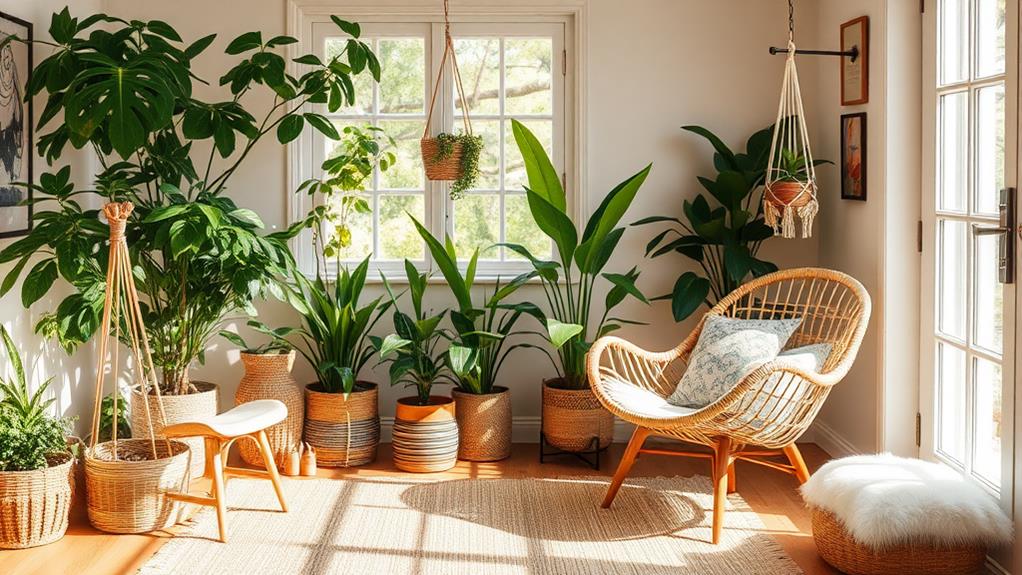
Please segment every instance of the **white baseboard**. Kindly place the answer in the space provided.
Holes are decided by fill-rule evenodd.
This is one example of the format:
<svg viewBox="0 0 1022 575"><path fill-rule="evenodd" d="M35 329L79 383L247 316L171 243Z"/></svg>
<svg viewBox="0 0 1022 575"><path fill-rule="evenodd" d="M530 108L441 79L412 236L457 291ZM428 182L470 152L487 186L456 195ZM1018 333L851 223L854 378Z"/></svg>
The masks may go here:
<svg viewBox="0 0 1022 575"><path fill-rule="evenodd" d="M512 418L512 443L539 443L539 437L541 425L541 416L517 416ZM628 442L634 429L632 424L616 419L614 430L614 442ZM391 442L394 421L394 417L381 417L381 442Z"/></svg>
<svg viewBox="0 0 1022 575"><path fill-rule="evenodd" d="M811 438L815 443L834 458L845 457L859 454L860 452L854 445L838 433L833 428L817 420L813 425L810 432Z"/></svg>

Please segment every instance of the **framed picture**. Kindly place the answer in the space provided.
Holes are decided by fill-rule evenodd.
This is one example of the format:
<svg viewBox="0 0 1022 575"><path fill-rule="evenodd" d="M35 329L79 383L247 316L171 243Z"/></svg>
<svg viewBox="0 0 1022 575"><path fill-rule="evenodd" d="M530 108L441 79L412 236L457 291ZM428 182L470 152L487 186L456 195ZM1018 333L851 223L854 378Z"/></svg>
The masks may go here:
<svg viewBox="0 0 1022 575"><path fill-rule="evenodd" d="M841 171L841 199L867 201L867 117L865 112L841 115L841 151L840 155Z"/></svg>
<svg viewBox="0 0 1022 575"><path fill-rule="evenodd" d="M14 182L33 183L33 113L31 100L25 102L24 91L32 72L32 49L22 42L9 42L0 51L0 238L27 234L32 225L32 206L20 205L22 201L31 198L31 189L13 186ZM16 17L0 12L0 39L13 34L25 40L32 40L32 24Z"/></svg>
<svg viewBox="0 0 1022 575"><path fill-rule="evenodd" d="M850 57L846 56L841 57L841 105L855 105L867 103L869 98L868 66L869 56L869 16L863 16L844 23L840 27L840 43L842 51L858 50L858 55L854 60Z"/></svg>

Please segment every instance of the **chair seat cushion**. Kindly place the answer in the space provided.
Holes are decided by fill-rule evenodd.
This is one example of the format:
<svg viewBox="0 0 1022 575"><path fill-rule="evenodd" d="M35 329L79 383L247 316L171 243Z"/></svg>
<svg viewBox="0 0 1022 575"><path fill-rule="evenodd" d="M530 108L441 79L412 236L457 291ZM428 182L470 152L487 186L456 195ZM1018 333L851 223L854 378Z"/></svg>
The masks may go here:
<svg viewBox="0 0 1022 575"><path fill-rule="evenodd" d="M1012 542L1012 523L1000 508L996 499L957 471L943 464L882 454L849 457L831 461L820 468L801 488L804 499L810 505L830 512L837 518L856 541L875 549L915 543L922 543L950 547L975 544L992 545Z"/></svg>
<svg viewBox="0 0 1022 575"><path fill-rule="evenodd" d="M175 436L218 435L224 437L235 437L255 433L285 420L288 413L286 405L278 400L266 399L244 403L218 415L175 424L165 428L165 433L168 437Z"/></svg>
<svg viewBox="0 0 1022 575"><path fill-rule="evenodd" d="M694 409L670 404L665 398L653 392L624 381L616 379L603 379L601 383L603 391L624 410L628 412L644 418L655 419L671 419L694 413Z"/></svg>

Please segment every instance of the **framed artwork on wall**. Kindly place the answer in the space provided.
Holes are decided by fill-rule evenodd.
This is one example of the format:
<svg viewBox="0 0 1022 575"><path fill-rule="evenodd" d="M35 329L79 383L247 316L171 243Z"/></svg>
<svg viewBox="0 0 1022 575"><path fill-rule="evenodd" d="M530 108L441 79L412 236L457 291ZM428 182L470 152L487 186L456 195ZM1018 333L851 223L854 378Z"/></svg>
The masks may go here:
<svg viewBox="0 0 1022 575"><path fill-rule="evenodd" d="M27 234L32 225L32 205L21 205L26 200L31 199L31 188L14 186L14 182L33 183L33 114L31 98L26 103L24 90L30 79L32 70L32 52L31 47L20 42L7 42L0 51L0 238ZM0 39L13 35L28 40L32 40L32 23L0 11Z"/></svg>
<svg viewBox="0 0 1022 575"><path fill-rule="evenodd" d="M841 199L866 201L867 197L867 116L865 112L842 115L840 119L841 123L841 151L840 155L841 171Z"/></svg>
<svg viewBox="0 0 1022 575"><path fill-rule="evenodd" d="M868 67L869 55L869 16L863 16L844 23L840 25L840 43L842 51L849 51L854 48L858 48L858 55L854 60L850 57L840 57L841 69L841 105L855 105L868 103L869 97L869 71Z"/></svg>

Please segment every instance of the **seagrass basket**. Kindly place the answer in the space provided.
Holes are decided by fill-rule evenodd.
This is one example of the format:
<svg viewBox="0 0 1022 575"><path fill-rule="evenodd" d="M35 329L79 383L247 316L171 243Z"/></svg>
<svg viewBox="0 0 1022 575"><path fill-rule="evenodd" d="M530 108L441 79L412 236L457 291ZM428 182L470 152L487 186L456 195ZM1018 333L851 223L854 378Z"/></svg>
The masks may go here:
<svg viewBox="0 0 1022 575"><path fill-rule="evenodd" d="M168 491L187 492L190 478L189 469L189 446L182 441L159 439L155 442L158 459L151 459L152 451L151 442L147 439L129 439L116 441L118 460L114 459L114 441L101 443L85 452L85 468L88 519L96 529L113 533L142 533L170 527L179 520L183 505L165 496Z"/></svg>
<svg viewBox="0 0 1022 575"><path fill-rule="evenodd" d="M511 453L512 413L510 391L505 387L494 387L492 393L484 394L467 393L456 389L452 391L459 432L459 441L458 458L467 461L485 462L506 459Z"/></svg>
<svg viewBox="0 0 1022 575"><path fill-rule="evenodd" d="M874 549L857 542L834 515L827 510L811 507L813 535L820 556L829 564L839 570L850 575L969 575L983 572L987 548L981 546L941 547L925 543L913 543L882 549Z"/></svg>
<svg viewBox="0 0 1022 575"><path fill-rule="evenodd" d="M21 549L43 545L59 540L66 532L74 487L74 458L68 452L47 457L49 466L42 469L27 471L0 471L0 549Z"/></svg>
<svg viewBox="0 0 1022 575"><path fill-rule="evenodd" d="M421 155L427 178L432 181L450 181L457 180L462 174L462 143L458 141L452 143L452 149L448 155L441 157L441 149L438 139L433 137L423 137L420 142Z"/></svg>
<svg viewBox="0 0 1022 575"><path fill-rule="evenodd" d="M378 405L378 386L367 382L358 382L355 390L346 398L340 393L324 393L319 383L308 384L305 389L305 418L304 439L315 449L318 467L352 467L366 464L375 460L380 439L380 425Z"/></svg>
<svg viewBox="0 0 1022 575"><path fill-rule="evenodd" d="M214 383L192 381L192 385L199 389L197 393L181 395L161 395L166 420L162 422L159 416L159 397L152 393L146 394L145 398L149 403L149 412L152 417L153 432L159 437L164 426L214 416L218 414L219 387ZM143 404L143 395L136 385L131 392L131 410L130 419L133 437L146 439L149 435L149 424ZM192 453L190 474L195 478L203 475L205 463L204 439L200 437L179 439L187 444Z"/></svg>
<svg viewBox="0 0 1022 575"><path fill-rule="evenodd" d="M285 457L293 451L297 450L302 440L304 416L304 397L291 373L295 360L296 352L292 350L287 353L273 353L263 354L241 353L241 359L246 371L235 394L235 401L237 405L260 399L275 399L285 404L289 413L285 420L266 429L267 438L276 463L278 467L282 465ZM264 465L262 455L256 444L250 441L240 441L238 445L241 457L248 464L259 467Z"/></svg>
<svg viewBox="0 0 1022 575"><path fill-rule="evenodd" d="M598 448L603 449L609 446L613 439L614 415L604 408L591 389L563 389L556 386L560 379L552 379L543 381L542 408L542 430L547 443L563 451L576 452L585 451L593 447L593 438L598 438Z"/></svg>

